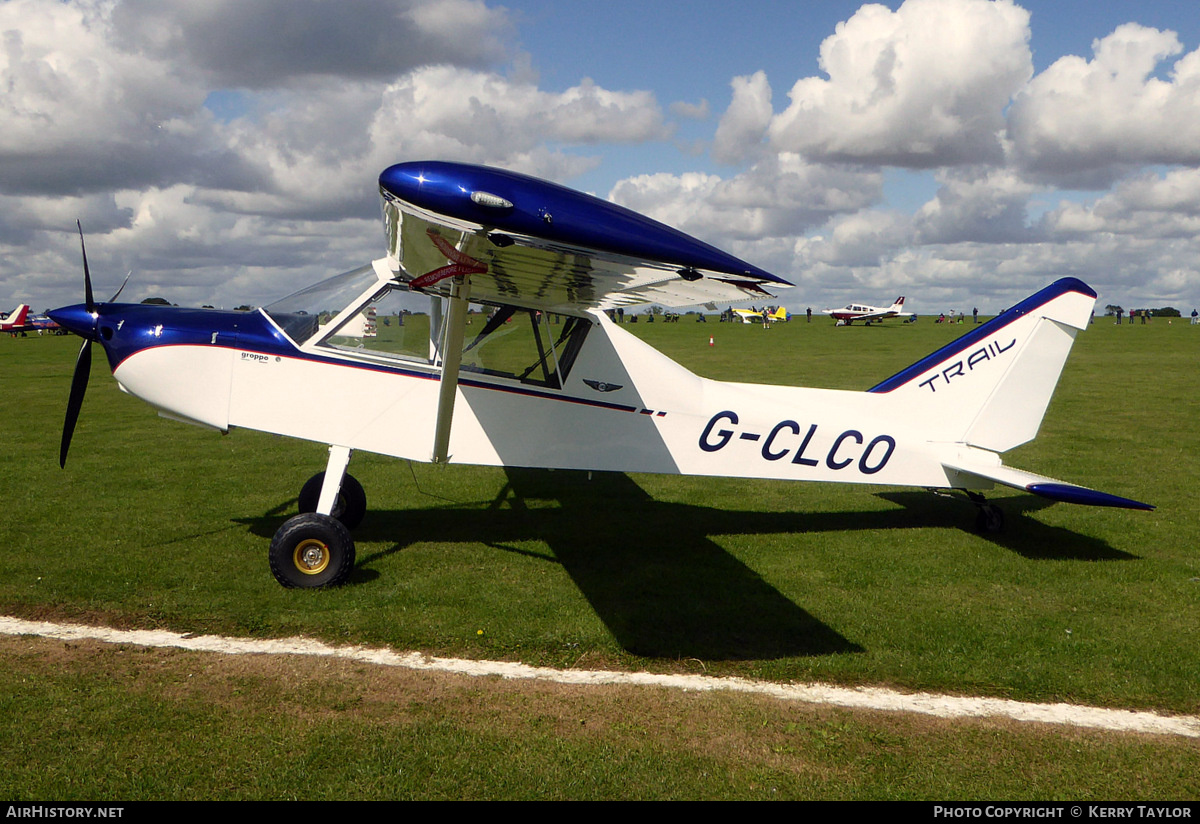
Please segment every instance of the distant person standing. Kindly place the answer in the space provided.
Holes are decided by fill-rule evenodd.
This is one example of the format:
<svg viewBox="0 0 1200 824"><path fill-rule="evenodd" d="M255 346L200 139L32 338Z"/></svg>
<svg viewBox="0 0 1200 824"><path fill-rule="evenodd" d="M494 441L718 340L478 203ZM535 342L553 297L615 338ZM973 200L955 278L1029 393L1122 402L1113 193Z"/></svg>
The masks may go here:
<svg viewBox="0 0 1200 824"><path fill-rule="evenodd" d="M974 325L979 323L978 318L979 311L976 306L973 310L973 321Z"/></svg>
<svg viewBox="0 0 1200 824"><path fill-rule="evenodd" d="M811 324L812 312L811 306L806 309L806 314L807 322ZM1193 317L1195 317L1196 313L1194 310Z"/></svg>
<svg viewBox="0 0 1200 824"><path fill-rule="evenodd" d="M1116 325L1121 325L1124 312L1122 307L1118 307L1116 311Z"/></svg>
<svg viewBox="0 0 1200 824"><path fill-rule="evenodd" d="M1195 325L1200 324L1200 314L1195 307L1191 315L1191 325Z"/></svg>

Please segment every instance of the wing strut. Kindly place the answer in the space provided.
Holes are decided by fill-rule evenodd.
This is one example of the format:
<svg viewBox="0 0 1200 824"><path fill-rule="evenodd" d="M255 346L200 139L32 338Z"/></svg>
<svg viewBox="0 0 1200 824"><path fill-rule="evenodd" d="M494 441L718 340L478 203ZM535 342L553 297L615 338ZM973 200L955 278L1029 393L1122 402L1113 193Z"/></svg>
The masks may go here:
<svg viewBox="0 0 1200 824"><path fill-rule="evenodd" d="M445 330L441 349L442 357L442 368L432 458L432 463L445 463L449 460L448 449L453 411L456 395L460 363L463 349L470 288L469 275L455 275L451 283L448 316L445 321Z"/></svg>

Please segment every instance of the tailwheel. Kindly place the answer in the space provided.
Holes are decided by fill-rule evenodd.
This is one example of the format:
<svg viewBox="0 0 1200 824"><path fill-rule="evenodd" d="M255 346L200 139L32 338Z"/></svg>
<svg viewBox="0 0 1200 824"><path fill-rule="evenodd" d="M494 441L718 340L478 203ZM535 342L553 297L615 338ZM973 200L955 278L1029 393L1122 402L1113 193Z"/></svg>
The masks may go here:
<svg viewBox="0 0 1200 824"><path fill-rule="evenodd" d="M975 526L977 532L984 534L996 534L1003 531L1005 523L1004 511L995 504L988 503L982 494L966 491L967 497L977 506L977 516Z"/></svg>
<svg viewBox="0 0 1200 824"><path fill-rule="evenodd" d="M355 563L355 548L348 529L336 518L315 513L303 513L288 519L275 535L269 548L269 561L272 574L282 586L290 588L326 588L340 585L348 579Z"/></svg>
<svg viewBox="0 0 1200 824"><path fill-rule="evenodd" d="M349 530L355 529L361 522L365 515L367 503L364 488L352 475L346 473L343 477L342 483L330 514L339 521ZM298 508L301 513L312 513L316 512L325 476L324 470L311 477L304 485L299 493Z"/></svg>
<svg viewBox="0 0 1200 824"><path fill-rule="evenodd" d="M979 507L976 522L976 530L981 533L988 534L996 534L1003 531L1005 522L1004 511L994 504L984 504Z"/></svg>

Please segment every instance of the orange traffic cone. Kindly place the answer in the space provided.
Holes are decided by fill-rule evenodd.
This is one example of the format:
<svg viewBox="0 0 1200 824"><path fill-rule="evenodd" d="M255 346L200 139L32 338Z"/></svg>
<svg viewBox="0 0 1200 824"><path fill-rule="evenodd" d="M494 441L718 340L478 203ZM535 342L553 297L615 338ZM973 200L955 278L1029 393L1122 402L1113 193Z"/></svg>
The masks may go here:
<svg viewBox="0 0 1200 824"><path fill-rule="evenodd" d="M713 336L710 335L709 346L711 347L715 345Z"/></svg>

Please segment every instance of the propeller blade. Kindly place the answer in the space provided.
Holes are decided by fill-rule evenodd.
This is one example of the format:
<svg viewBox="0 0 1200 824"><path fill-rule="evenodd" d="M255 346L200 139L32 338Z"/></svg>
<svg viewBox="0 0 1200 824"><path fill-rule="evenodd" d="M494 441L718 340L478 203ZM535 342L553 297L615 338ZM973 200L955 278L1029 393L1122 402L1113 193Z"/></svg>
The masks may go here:
<svg viewBox="0 0 1200 824"><path fill-rule="evenodd" d="M85 339L78 354L74 372L69 396L60 449L60 468L65 468L65 461L88 383L91 369L91 339Z"/></svg>
<svg viewBox="0 0 1200 824"><path fill-rule="evenodd" d="M108 302L111 303L115 302L125 287L132 273L131 269L127 274L121 285L117 291L110 299Z"/></svg>
<svg viewBox="0 0 1200 824"><path fill-rule="evenodd" d="M77 219L77 227L79 231L83 261L85 288L85 306L89 312L94 312L95 308L88 264L86 254L86 250L80 221Z"/></svg>

